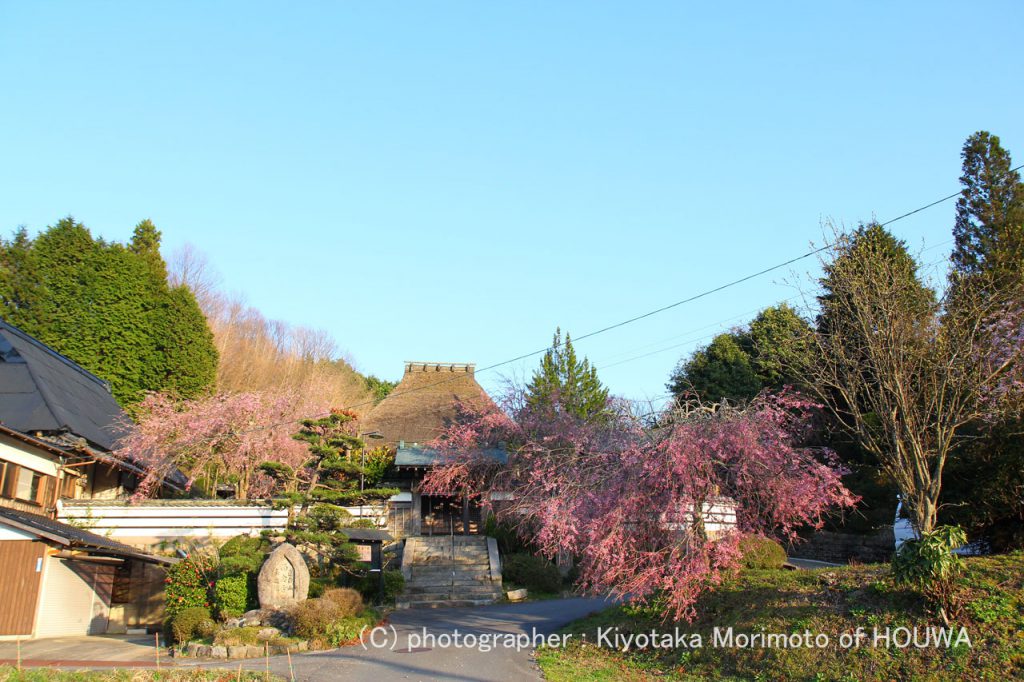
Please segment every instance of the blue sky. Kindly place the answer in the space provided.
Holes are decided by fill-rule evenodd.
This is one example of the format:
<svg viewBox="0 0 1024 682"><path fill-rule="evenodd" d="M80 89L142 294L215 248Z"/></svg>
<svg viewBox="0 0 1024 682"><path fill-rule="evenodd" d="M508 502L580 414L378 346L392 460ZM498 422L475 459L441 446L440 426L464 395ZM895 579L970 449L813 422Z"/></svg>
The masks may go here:
<svg viewBox="0 0 1024 682"><path fill-rule="evenodd" d="M643 3L633 2L401 3L34 3L5 1L0 10L0 230L40 229L69 213L109 239L126 239L139 219L150 217L164 233L165 253L189 241L210 256L226 282L269 316L331 330L360 370L397 379L404 360L474 361L485 366L545 346L557 324L579 335L799 255L822 236L821 222L887 219L957 190L960 144L973 130L990 129L1024 162L1021 3ZM749 318L757 309L797 295L792 280L809 262L578 344L614 392L634 399L659 396L673 364L709 335ZM953 202L893 225L894 231L935 261L948 252Z"/></svg>

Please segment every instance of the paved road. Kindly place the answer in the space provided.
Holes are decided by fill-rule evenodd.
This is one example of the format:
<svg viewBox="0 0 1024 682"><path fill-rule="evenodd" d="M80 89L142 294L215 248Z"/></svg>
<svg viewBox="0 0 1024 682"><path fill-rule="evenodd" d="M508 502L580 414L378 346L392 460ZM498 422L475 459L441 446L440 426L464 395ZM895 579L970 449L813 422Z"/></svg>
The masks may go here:
<svg viewBox="0 0 1024 682"><path fill-rule="evenodd" d="M379 649L368 643L366 648L357 645L330 651L300 654L292 657L295 679L303 681L332 680L379 682L394 680L449 680L475 682L541 679L539 670L533 662L533 646L502 646L514 638L522 645L537 635L549 635L569 622L605 607L608 603L598 599L574 598L534 602L454 609L415 609L395 612L386 631L375 632ZM278 656L270 659L271 670L287 679L290 675L287 658ZM499 638L498 646L488 652L477 643L463 641L466 636ZM244 661L243 669L263 670L266 664L264 659ZM238 663L228 661L218 664L202 663L204 667L237 668ZM456 631L463 640L459 646L445 640L456 636ZM179 666L186 659L178 659Z"/></svg>

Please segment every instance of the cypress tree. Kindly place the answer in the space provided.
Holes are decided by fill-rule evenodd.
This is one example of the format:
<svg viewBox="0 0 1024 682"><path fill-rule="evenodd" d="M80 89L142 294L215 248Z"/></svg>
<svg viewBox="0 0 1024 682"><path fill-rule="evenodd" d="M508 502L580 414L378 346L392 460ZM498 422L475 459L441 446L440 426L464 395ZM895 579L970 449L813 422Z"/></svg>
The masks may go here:
<svg viewBox="0 0 1024 682"><path fill-rule="evenodd" d="M1001 146L999 137L980 130L967 139L962 150L963 169L961 178L962 192L957 202L955 223L953 233L956 243L952 257L955 277L968 277L986 273L996 281L1011 285L1020 283L1024 264L1024 192L1019 173L1013 170L1010 154Z"/></svg>
<svg viewBox="0 0 1024 682"><path fill-rule="evenodd" d="M159 252L160 233L149 220L139 223L128 246L94 238L85 226L68 216L32 239L20 229L10 241L0 244L0 315L109 382L116 398L127 407L140 400L144 392L169 390L189 398L212 388L215 378L217 357L213 338L190 290L173 290L168 286L166 266Z"/></svg>

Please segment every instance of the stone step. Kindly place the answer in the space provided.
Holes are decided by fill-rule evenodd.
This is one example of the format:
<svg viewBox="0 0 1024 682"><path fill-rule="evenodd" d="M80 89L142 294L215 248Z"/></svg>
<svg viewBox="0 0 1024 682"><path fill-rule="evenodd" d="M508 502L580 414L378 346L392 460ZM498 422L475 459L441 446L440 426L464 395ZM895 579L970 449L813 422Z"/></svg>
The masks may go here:
<svg viewBox="0 0 1024 682"><path fill-rule="evenodd" d="M494 589L496 584L489 581L453 581L432 580L430 581L414 581L407 583L406 588L410 591L417 590L421 591L458 590Z"/></svg>
<svg viewBox="0 0 1024 682"><path fill-rule="evenodd" d="M401 600L396 603L396 609L429 608L456 608L487 605L495 602L497 600L491 599L481 599L477 600L469 599L450 599L418 600Z"/></svg>
<svg viewBox="0 0 1024 682"><path fill-rule="evenodd" d="M466 599L471 600L499 599L503 593L499 588L495 590L476 590L472 591L458 590L453 591L449 590L421 591L408 590L403 594L402 599L407 600L427 601L434 600Z"/></svg>
<svg viewBox="0 0 1024 682"><path fill-rule="evenodd" d="M426 583L419 584L410 584L406 586L406 591L410 593L422 593L453 592L457 595L462 594L468 594L493 593L501 591L501 586L492 583L458 584Z"/></svg>
<svg viewBox="0 0 1024 682"><path fill-rule="evenodd" d="M490 584L492 581L489 575L483 576L473 576L445 575L426 575L412 576L407 584L416 584L423 585L430 584L434 585L441 584L471 585L478 584Z"/></svg>
<svg viewBox="0 0 1024 682"><path fill-rule="evenodd" d="M485 556L458 556L454 558L447 556L414 556L410 558L414 566L421 563L442 564L447 564L456 563L466 565L480 564L481 565L490 565L490 560Z"/></svg>
<svg viewBox="0 0 1024 682"><path fill-rule="evenodd" d="M415 579L418 577L452 577L453 575L458 578L469 579L490 579L489 565L473 566L462 565L454 566L430 565L415 565L411 567L410 574L411 578Z"/></svg>

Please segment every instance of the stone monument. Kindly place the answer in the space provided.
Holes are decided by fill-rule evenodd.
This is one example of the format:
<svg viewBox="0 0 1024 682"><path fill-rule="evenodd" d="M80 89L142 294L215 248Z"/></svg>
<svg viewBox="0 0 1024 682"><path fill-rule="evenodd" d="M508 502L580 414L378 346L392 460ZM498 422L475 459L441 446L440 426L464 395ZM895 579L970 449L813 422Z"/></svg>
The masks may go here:
<svg viewBox="0 0 1024 682"><path fill-rule="evenodd" d="M303 557L294 546L288 543L283 543L272 551L259 572L257 583L259 604L262 609L277 609L294 604L307 598L310 580L309 572Z"/></svg>

